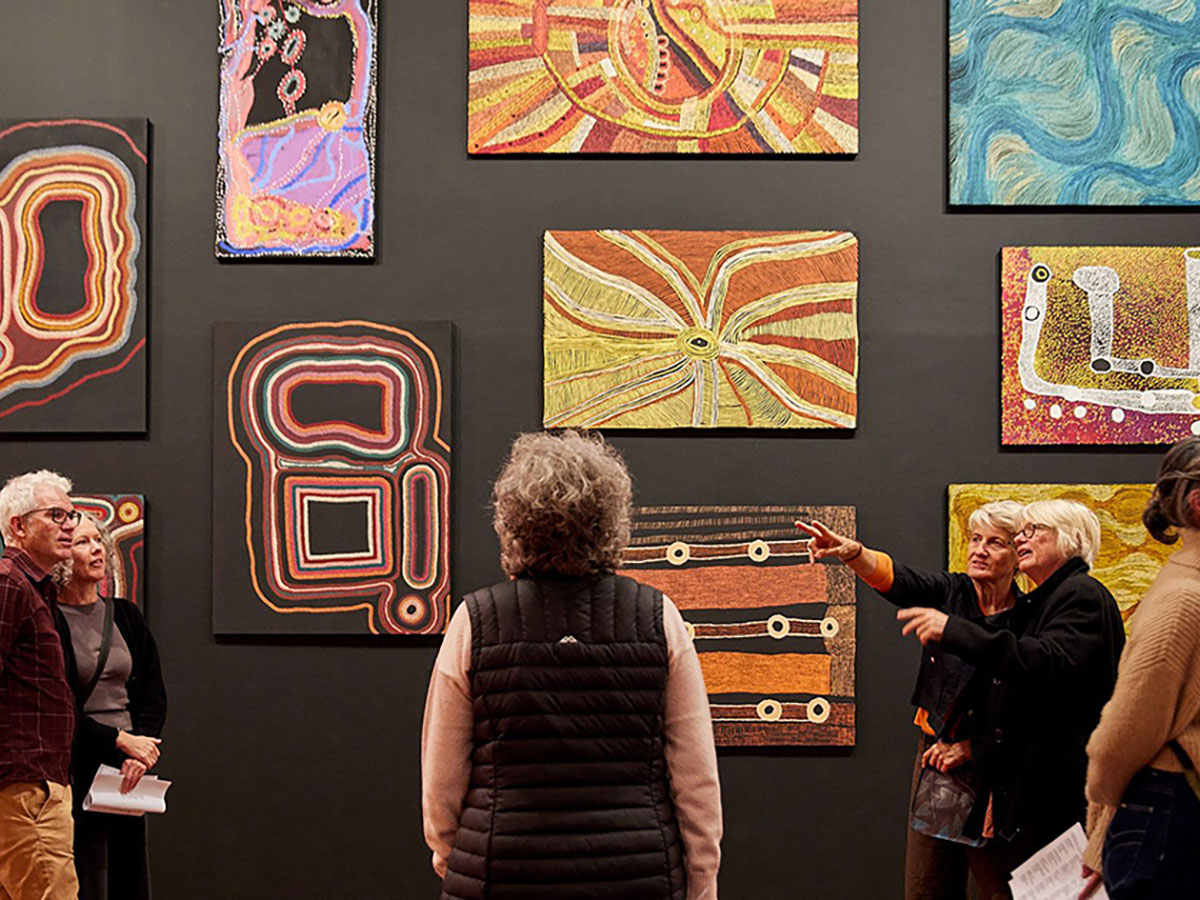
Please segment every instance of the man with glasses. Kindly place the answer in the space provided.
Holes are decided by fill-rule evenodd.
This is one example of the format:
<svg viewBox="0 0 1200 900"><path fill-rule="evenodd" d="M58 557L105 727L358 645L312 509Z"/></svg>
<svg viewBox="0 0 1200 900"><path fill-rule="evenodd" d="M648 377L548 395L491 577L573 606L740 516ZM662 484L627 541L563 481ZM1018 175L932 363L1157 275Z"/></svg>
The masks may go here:
<svg viewBox="0 0 1200 900"><path fill-rule="evenodd" d="M75 700L66 677L65 659L52 611L55 596L50 572L59 561L70 560L74 529L80 518L68 495L73 485L61 475L44 470L13 477L0 491L0 526L6 546L0 558L0 900L75 900L79 891L73 856L73 827L69 769L75 720Z"/></svg>

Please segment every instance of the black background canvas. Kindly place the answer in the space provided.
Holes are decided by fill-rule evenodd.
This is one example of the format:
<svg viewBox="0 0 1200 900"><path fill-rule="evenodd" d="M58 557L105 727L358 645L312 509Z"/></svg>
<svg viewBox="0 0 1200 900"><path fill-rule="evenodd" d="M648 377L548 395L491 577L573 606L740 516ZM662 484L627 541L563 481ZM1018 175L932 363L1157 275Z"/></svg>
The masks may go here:
<svg viewBox="0 0 1200 900"><path fill-rule="evenodd" d="M853 504L863 539L914 565L939 566L945 558L946 485L951 482L1149 481L1162 450L1129 448L1005 450L999 447L998 250L1003 244L1194 244L1195 215L1117 211L946 212L945 109L946 8L943 2L863 2L861 152L856 159L467 159L466 151L467 8L464 2L386 3L381 11L378 253L375 265L219 263L212 256L218 65L217 2L5 0L0 35L0 106L7 117L70 114L149 116L154 125L150 434L146 440L2 440L0 471L58 467L92 490L140 490L154 510L147 604L171 696L161 774L174 779L168 814L149 823L156 894L167 900L261 900L262 896L355 900L436 897L421 830L418 756L421 713L437 640L214 639L210 630L211 336L213 322L360 316L380 320L454 319L457 329L453 583L458 594L501 577L487 505L489 484L513 435L541 424L541 234L546 228L849 229L861 239L859 428L852 434L677 433L615 436L634 473L638 503ZM720 895L735 900L901 898L906 802L916 737L908 701L920 651L900 636L890 606L859 590L858 745L851 751L721 752L726 828Z"/></svg>

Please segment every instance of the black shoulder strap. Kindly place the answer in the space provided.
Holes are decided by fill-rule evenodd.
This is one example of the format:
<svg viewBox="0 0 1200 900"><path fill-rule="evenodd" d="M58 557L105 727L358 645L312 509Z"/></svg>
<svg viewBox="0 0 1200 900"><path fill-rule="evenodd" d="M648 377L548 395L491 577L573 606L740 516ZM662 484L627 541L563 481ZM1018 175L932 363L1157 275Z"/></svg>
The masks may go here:
<svg viewBox="0 0 1200 900"><path fill-rule="evenodd" d="M114 604L111 600L106 601L102 599L98 602L104 603L105 611L101 642L96 668L88 683L82 687L79 701L81 706L85 704L92 694L102 675L110 652L113 626Z"/></svg>

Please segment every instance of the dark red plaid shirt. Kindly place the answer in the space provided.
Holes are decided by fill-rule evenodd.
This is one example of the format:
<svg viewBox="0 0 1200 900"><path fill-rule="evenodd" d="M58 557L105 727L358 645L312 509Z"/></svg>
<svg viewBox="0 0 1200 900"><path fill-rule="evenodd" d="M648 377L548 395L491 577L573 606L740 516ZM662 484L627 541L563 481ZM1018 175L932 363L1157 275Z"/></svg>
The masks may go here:
<svg viewBox="0 0 1200 900"><path fill-rule="evenodd" d="M63 650L49 605L54 603L54 589L49 576L41 571L27 552L9 546L0 557L0 784L46 781L67 785L75 716L73 695L66 678Z"/></svg>

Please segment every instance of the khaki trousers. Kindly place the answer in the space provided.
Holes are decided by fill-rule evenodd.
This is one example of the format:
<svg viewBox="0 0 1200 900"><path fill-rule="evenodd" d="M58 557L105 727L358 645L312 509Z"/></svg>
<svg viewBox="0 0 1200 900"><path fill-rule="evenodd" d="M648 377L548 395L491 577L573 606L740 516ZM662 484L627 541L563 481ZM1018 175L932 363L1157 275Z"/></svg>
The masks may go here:
<svg viewBox="0 0 1200 900"><path fill-rule="evenodd" d="M0 785L0 900L78 900L78 883L74 864L71 788L51 782L35 782Z"/></svg>

